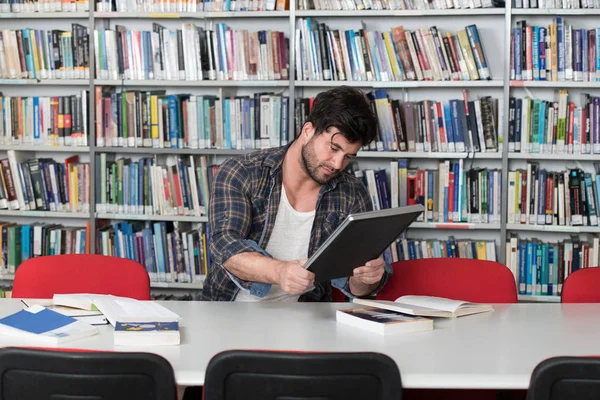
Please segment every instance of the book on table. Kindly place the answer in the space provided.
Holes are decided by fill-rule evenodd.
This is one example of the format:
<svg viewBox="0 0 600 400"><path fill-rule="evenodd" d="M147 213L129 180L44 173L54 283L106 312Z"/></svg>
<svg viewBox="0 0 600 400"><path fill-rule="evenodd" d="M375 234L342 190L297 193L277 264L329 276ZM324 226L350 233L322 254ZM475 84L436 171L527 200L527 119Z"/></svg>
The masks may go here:
<svg viewBox="0 0 600 400"><path fill-rule="evenodd" d="M428 318L412 316L376 307L366 307L362 308L336 310L336 319L338 323L344 324L384 335L415 332L433 330L433 320Z"/></svg>
<svg viewBox="0 0 600 400"><path fill-rule="evenodd" d="M0 319L0 334L27 339L39 340L47 343L58 344L94 335L99 332L96 327L69 316L64 315L40 305L33 305L29 307L19 311L4 318Z"/></svg>
<svg viewBox="0 0 600 400"><path fill-rule="evenodd" d="M58 305L54 303L52 299L31 299L26 302L22 300L21 301L25 309L33 305L40 305L58 313L75 318L80 321L93 325L103 325L108 324L108 320L104 316L99 310L93 310L70 306Z"/></svg>
<svg viewBox="0 0 600 400"><path fill-rule="evenodd" d="M136 346L157 345L179 345L180 341L179 322L117 322L114 334L114 345Z"/></svg>
<svg viewBox="0 0 600 400"><path fill-rule="evenodd" d="M86 310L98 310L106 317L114 327L117 321L124 322L172 322L179 321L180 317L175 313L169 310L165 307L153 301L141 301L130 298L107 295L85 294L56 294L53 298L53 304L67 307L80 308Z"/></svg>
<svg viewBox="0 0 600 400"><path fill-rule="evenodd" d="M445 298L430 296L420 296L409 295L400 297L394 301L376 300L362 299L354 298L353 302L360 305L379 308L397 312L408 315L426 317L456 318L463 316L493 311L493 307L488 304L475 303Z"/></svg>
<svg viewBox="0 0 600 400"><path fill-rule="evenodd" d="M165 307L153 301L141 301L129 298L106 295L78 294L61 294L54 296L53 301L55 305L74 307L85 307L89 310L98 309L115 328L114 345L180 345L179 316Z"/></svg>

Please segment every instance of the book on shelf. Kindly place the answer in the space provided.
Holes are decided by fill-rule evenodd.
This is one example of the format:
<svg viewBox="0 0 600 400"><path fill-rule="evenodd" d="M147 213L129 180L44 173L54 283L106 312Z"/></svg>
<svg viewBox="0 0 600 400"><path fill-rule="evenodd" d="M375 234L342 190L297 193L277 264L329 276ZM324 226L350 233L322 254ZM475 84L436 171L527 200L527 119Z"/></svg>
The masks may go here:
<svg viewBox="0 0 600 400"><path fill-rule="evenodd" d="M0 320L0 335L12 336L27 340L38 341L53 344L58 344L91 336L98 333L98 329L94 326L57 312L40 305L33 305L1 319Z"/></svg>
<svg viewBox="0 0 600 400"><path fill-rule="evenodd" d="M463 89L463 98L446 101L427 100L414 102L390 99L385 88L366 93L372 108L379 120L377 139L368 147L364 146L363 150L384 151L432 152L500 152L502 125L498 118L502 116L501 106L502 102L490 96L485 96L472 100L468 100L467 91ZM296 99L295 109L296 134L298 134L311 109L313 98Z"/></svg>
<svg viewBox="0 0 600 400"><path fill-rule="evenodd" d="M87 27L79 24L71 24L71 31L29 29L11 30L7 29L0 31L0 79L35 79L39 80L50 79L89 79L89 39Z"/></svg>
<svg viewBox="0 0 600 400"><path fill-rule="evenodd" d="M18 224L10 222L0 222L0 274L14 275L20 264L33 257L66 254L90 254L90 227L88 222L85 227L65 227L60 224L45 223L23 224Z"/></svg>
<svg viewBox="0 0 600 400"><path fill-rule="evenodd" d="M335 30L310 18L297 20L296 35L296 80L373 81L434 81L488 80L492 78L478 30L477 25L468 25L454 36L449 32L444 34L435 26L417 29L413 32L404 30L402 26L394 27L391 32L370 31L363 22L362 28L351 30Z"/></svg>
<svg viewBox="0 0 600 400"><path fill-rule="evenodd" d="M0 209L27 211L39 211L89 213L90 207L89 179L90 167L89 163L80 163L78 155L67 158L61 163L48 158L28 159L24 153L7 150L8 159L0 159Z"/></svg>
<svg viewBox="0 0 600 400"><path fill-rule="evenodd" d="M468 302L460 300L429 296L422 296L406 295L400 297L394 301L374 300L356 298L352 301L357 304L384 309L415 316L449 318L454 318L493 311L493 307L488 304L483 304Z"/></svg>
<svg viewBox="0 0 600 400"><path fill-rule="evenodd" d="M511 270L515 277L518 293L524 295L551 296L561 296L563 284L570 274L580 269L600 266L600 238L594 236L589 242L576 235L571 235L569 239L553 242L547 242L536 239L527 240L519 238L515 235L511 235L506 241L506 265Z"/></svg>
<svg viewBox="0 0 600 400"><path fill-rule="evenodd" d="M516 27L512 28L511 43L510 72L510 79L520 81L588 81L593 82L600 81L600 53L597 48L600 41L600 28L590 29L574 29L573 26L565 23L565 17L554 17L552 24L546 26L528 25L526 20L516 20Z"/></svg>
<svg viewBox="0 0 600 400"><path fill-rule="evenodd" d="M582 93L580 105L576 105L574 101L570 101L567 90L558 90L555 101L547 101L538 99L510 97L509 102L509 127L508 138L509 152L515 152L537 154L600 154L600 97Z"/></svg>
<svg viewBox="0 0 600 400"><path fill-rule="evenodd" d="M142 91L117 91L113 89L96 87L96 146L101 147L142 147L165 148L214 149L259 149L285 145L291 141L288 121L289 97L273 93L260 92L250 96L230 96L226 94L221 98L213 95L167 94L165 90Z"/></svg>
<svg viewBox="0 0 600 400"><path fill-rule="evenodd" d="M112 153L101 153L96 155L96 177L95 182L96 208L97 212L104 213L140 215L150 216L154 215L169 216L193 216L197 217L207 214L209 202L209 189L218 170L218 165L209 165L206 156L200 156L198 160L191 156L177 156L167 157L166 165L159 165L157 159L150 157L142 157L135 161L128 158L120 158L115 160Z"/></svg>
<svg viewBox="0 0 600 400"><path fill-rule="evenodd" d="M434 321L432 319L412 316L397 312L376 307L366 307L360 308L336 310L336 320L338 323L355 327L368 331L384 335L428 331L432 330Z"/></svg>
<svg viewBox="0 0 600 400"><path fill-rule="evenodd" d="M245 12L250 11L254 12L269 11L284 11L289 9L289 4L288 0L238 0L216 1L198 1L182 0L172 1L144 0L133 3L125 0L100 0L96 2L96 11L101 12L151 12L155 13L186 12L229 12L240 11Z"/></svg>
<svg viewBox="0 0 600 400"><path fill-rule="evenodd" d="M512 224L548 226L599 226L600 184L600 163L594 163L596 174L586 172L579 168L570 169L561 171L549 171L540 167L538 163L527 162L527 169L520 169L509 172L507 201L508 213L507 223Z"/></svg>
<svg viewBox="0 0 600 400"><path fill-rule="evenodd" d="M3 1L0 5L0 13L41 13L39 14L48 13L61 12L65 13L72 12L84 12L89 11L89 0L72 0L68 1L56 0L37 0L33 1Z"/></svg>
<svg viewBox="0 0 600 400"><path fill-rule="evenodd" d="M500 223L501 219L502 177L501 171L484 168L465 168L463 160L453 161L439 161L437 169L428 170L409 168L407 160L390 161L390 177L388 181L386 169L354 169L353 174L362 180L370 195L375 210L418 204L423 204L427 210L416 220L420 222L443 223L470 223L483 224ZM358 166L351 164L350 169Z"/></svg>
<svg viewBox="0 0 600 400"><path fill-rule="evenodd" d="M9 145L18 146L22 145L45 146L88 146L88 93L85 89L75 95L65 96L4 96L0 91L0 145Z"/></svg>
<svg viewBox="0 0 600 400"><path fill-rule="evenodd" d="M428 1L418 0L414 1L410 0L347 0L343 1L323 0L300 0L297 4L299 10L330 10L334 11L344 10L351 11L374 10L430 10L463 9L490 8L495 6L493 0L442 0Z"/></svg>
<svg viewBox="0 0 600 400"><path fill-rule="evenodd" d="M384 259L390 264L400 261L424 259L429 258L461 258L493 261L497 261L496 254L496 243L492 240L485 240L457 239L451 236L446 240L431 239L427 240L414 239L403 237L397 239L384 253Z"/></svg>
<svg viewBox="0 0 600 400"><path fill-rule="evenodd" d="M596 0L513 0L512 4L512 8L525 9L531 8L536 9L584 9L588 8L592 9L596 9L600 8L600 1Z"/></svg>
<svg viewBox="0 0 600 400"><path fill-rule="evenodd" d="M267 30L252 32L245 29L239 30L232 29L222 23L215 24L214 29L205 29L194 24L182 24L182 28L172 31L157 23L152 23L152 30L129 30L121 25L116 25L114 30L108 29L98 29L94 31L96 70L96 79L122 80L185 80L189 81L212 80L288 80L287 41L283 32Z"/></svg>
<svg viewBox="0 0 600 400"><path fill-rule="evenodd" d="M202 283L210 267L210 237L208 229L208 224L200 223L193 227L185 223L173 222L139 222L133 223L122 222L112 225L99 226L96 240L98 253L107 256L114 256L133 260L145 267L151 282L188 283Z"/></svg>

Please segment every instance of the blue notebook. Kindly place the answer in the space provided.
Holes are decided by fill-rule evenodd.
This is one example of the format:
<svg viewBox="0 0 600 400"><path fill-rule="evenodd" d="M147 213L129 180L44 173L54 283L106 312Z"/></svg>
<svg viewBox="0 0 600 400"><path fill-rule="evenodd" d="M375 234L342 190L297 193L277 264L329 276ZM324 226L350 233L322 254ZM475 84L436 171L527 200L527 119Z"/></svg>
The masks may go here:
<svg viewBox="0 0 600 400"><path fill-rule="evenodd" d="M74 318L64 315L39 305L34 305L1 319L0 320L0 334L40 340L52 343L60 343L93 335L98 332L97 328Z"/></svg>

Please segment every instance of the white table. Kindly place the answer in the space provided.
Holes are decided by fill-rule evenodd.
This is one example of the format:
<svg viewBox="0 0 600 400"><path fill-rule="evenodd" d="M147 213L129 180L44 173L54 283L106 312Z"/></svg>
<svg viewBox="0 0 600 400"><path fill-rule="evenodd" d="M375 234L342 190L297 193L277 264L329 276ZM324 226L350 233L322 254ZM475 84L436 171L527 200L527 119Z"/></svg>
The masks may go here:
<svg viewBox="0 0 600 400"><path fill-rule="evenodd" d="M178 346L140 347L112 346L112 327L101 327L100 335L66 343L62 347L104 350L152 352L164 356L173 366L178 384L185 386L203 385L207 362L218 352L229 349L301 350L320 351L371 351L385 353L395 360L400 370L403 384L407 388L453 388L526 389L533 369L537 363L551 356L564 355L600 355L600 304L565 305L557 304L533 304L497 305L494 312L451 320L435 320L433 331L389 336L383 336L338 324L335 320L335 309L355 307L351 304L309 304L305 303L285 304L184 302L161 302L181 316L182 345ZM0 318L21 308L21 303L15 299L0 299ZM0 336L0 346L21 345L40 345L40 342L26 342L21 339Z"/></svg>

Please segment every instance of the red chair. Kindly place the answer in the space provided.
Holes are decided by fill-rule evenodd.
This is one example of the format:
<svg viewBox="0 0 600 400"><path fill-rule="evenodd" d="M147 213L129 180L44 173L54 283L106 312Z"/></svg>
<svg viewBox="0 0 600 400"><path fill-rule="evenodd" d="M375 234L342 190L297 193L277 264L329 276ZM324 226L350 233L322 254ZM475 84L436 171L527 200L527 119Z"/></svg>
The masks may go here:
<svg viewBox="0 0 600 400"><path fill-rule="evenodd" d="M52 298L54 294L77 293L106 294L143 300L150 300L150 284L148 274L144 267L132 260L107 256L87 254L67 255L45 256L28 259L17 268L13 284L12 297L19 298Z"/></svg>
<svg viewBox="0 0 600 400"><path fill-rule="evenodd" d="M346 302L346 297L343 292L336 288L332 287L331 286L332 294L332 302Z"/></svg>
<svg viewBox="0 0 600 400"><path fill-rule="evenodd" d="M481 303L518 303L515 279L510 270L500 263L481 260L449 258L437 258L405 261L392 264L393 273L391 278L377 295L377 299L393 301L404 295L413 295L434 296ZM520 391L498 393L493 390L450 390L444 389L434 390L406 389L404 398L412 400L495 400L499 395L507 399L524 399L526 392Z"/></svg>
<svg viewBox="0 0 600 400"><path fill-rule="evenodd" d="M562 292L561 303L600 303L600 291L598 291L598 286L600 283L600 267L595 267L593 268L586 268L578 270L570 274L564 282Z"/></svg>
<svg viewBox="0 0 600 400"><path fill-rule="evenodd" d="M415 295L434 296L481 303L517 303L517 293L515 279L510 270L505 266L496 262L480 260L451 258L437 258L397 262L392 265L394 271L391 278L377 295L377 299L393 301L404 295Z"/></svg>

